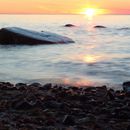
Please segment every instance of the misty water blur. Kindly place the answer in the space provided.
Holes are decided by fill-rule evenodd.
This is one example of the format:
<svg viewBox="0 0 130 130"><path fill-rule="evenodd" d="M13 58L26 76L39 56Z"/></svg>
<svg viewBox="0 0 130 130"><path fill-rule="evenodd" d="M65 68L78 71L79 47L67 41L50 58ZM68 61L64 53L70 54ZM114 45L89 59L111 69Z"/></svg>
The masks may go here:
<svg viewBox="0 0 130 130"><path fill-rule="evenodd" d="M72 38L76 42L72 44L43 45L35 46L26 46L0 45L0 81L25 82L32 82L36 81L41 82L60 82L68 84L69 83L80 85L89 85L97 83L102 84L120 84L124 81L129 80L130 74L130 21L130 15L104 15L96 16L90 19L83 15L0 15L0 28L7 27L20 27L33 30L40 31L48 31L52 32ZM63 26L68 23L76 25L76 27L68 28ZM93 27L96 25L102 25L108 27L101 29Z"/></svg>

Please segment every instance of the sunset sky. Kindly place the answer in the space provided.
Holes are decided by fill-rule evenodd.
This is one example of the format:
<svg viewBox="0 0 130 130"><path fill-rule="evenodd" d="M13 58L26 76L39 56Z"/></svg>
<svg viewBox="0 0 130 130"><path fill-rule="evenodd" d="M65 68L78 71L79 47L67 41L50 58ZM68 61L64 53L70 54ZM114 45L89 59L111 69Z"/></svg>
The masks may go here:
<svg viewBox="0 0 130 130"><path fill-rule="evenodd" d="M107 12L107 13L114 14L130 14L130 0L0 0L0 13L8 13L23 14L39 14L37 13L44 14L77 14L83 12L84 9L87 8L95 8L103 10Z"/></svg>

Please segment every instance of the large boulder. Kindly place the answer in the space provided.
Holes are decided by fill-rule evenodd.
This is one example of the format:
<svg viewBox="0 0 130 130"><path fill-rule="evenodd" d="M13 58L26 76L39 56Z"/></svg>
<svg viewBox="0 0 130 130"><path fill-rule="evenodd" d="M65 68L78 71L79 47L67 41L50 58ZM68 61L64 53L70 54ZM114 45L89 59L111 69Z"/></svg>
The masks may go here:
<svg viewBox="0 0 130 130"><path fill-rule="evenodd" d="M46 32L42 31L44 32L38 32L30 30L28 30L16 27L6 27L8 28L4 28L0 29L0 44L18 44L22 45L25 44L30 45L47 44L57 44L68 43L72 43L75 42L71 39L67 37L62 36L54 33Z"/></svg>

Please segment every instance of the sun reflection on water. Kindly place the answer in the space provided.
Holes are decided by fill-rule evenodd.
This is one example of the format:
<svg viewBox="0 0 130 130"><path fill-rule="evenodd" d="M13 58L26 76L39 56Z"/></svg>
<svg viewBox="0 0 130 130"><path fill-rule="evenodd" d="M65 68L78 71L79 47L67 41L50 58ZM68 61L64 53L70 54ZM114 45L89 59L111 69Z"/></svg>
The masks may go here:
<svg viewBox="0 0 130 130"><path fill-rule="evenodd" d="M96 63L100 61L101 60L101 56L91 55L86 55L83 57L83 61L89 64Z"/></svg>
<svg viewBox="0 0 130 130"><path fill-rule="evenodd" d="M88 80L90 79L84 79L83 76L80 80L80 78L76 79L78 78L73 79L75 78L72 79L68 78L64 78L63 80L63 84L66 85L70 85L78 87L85 86L90 86L94 85L94 83L90 81Z"/></svg>

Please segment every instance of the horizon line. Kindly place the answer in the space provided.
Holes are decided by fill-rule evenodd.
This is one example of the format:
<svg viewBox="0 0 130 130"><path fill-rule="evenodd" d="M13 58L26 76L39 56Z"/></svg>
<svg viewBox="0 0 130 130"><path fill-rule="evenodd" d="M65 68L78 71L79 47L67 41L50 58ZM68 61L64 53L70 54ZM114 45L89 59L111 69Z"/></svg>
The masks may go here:
<svg viewBox="0 0 130 130"><path fill-rule="evenodd" d="M83 14L69 13L60 13L54 14L56 13L52 14L54 13L0 13L0 15L85 15ZM125 13L127 14L123 13L119 13L121 14L117 13L118 14L114 13L107 13L105 14L97 14L100 15L130 15L130 13Z"/></svg>

